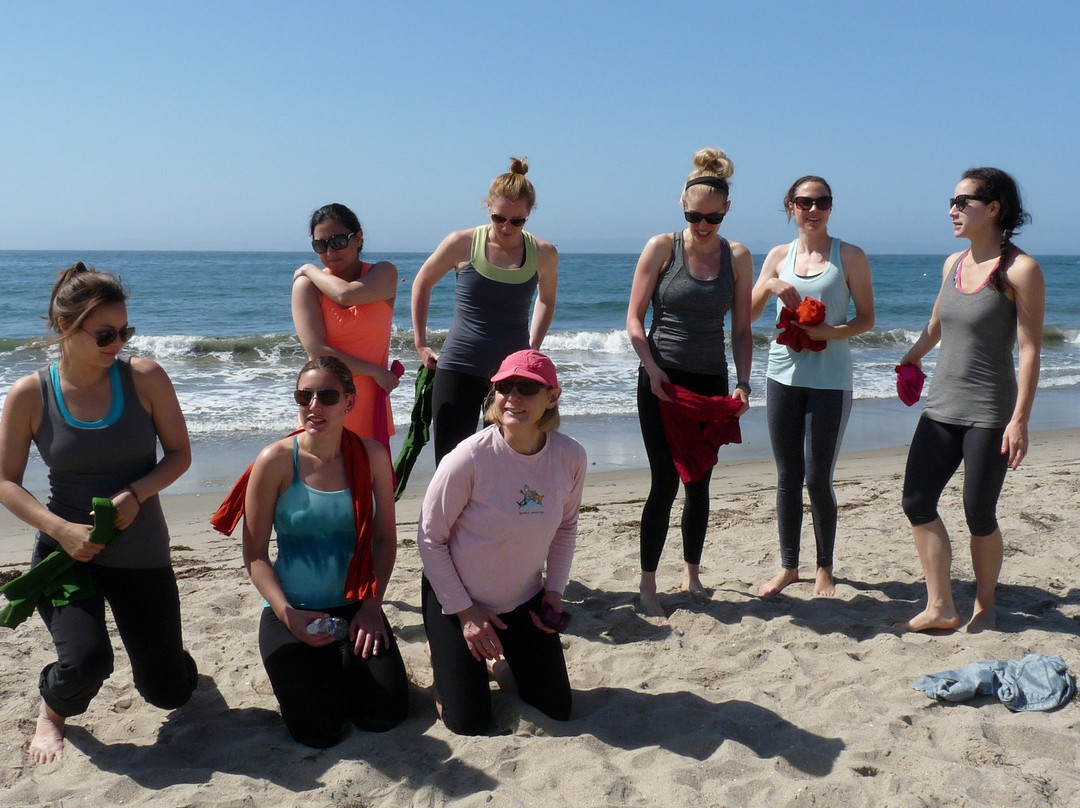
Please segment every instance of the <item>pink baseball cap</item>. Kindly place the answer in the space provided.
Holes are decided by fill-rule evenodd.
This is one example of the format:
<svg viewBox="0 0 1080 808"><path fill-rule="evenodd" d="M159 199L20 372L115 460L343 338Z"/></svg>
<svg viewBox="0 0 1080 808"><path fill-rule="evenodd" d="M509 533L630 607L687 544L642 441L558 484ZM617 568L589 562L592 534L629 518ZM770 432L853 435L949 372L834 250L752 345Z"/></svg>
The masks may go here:
<svg viewBox="0 0 1080 808"><path fill-rule="evenodd" d="M552 388L559 387L558 383L555 366L547 356L538 351L529 349L518 351L507 356L491 379L493 383L509 378L515 377L535 381Z"/></svg>

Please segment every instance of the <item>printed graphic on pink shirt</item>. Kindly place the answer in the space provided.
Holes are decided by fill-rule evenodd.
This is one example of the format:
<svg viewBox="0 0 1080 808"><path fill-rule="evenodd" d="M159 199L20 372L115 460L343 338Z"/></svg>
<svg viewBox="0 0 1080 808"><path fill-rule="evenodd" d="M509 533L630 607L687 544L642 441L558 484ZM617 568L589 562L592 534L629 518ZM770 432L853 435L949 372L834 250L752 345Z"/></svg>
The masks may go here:
<svg viewBox="0 0 1080 808"><path fill-rule="evenodd" d="M522 495L522 499L517 502L519 510L519 514L526 514L543 513L543 503L544 495L533 490L529 485L525 484L519 491Z"/></svg>

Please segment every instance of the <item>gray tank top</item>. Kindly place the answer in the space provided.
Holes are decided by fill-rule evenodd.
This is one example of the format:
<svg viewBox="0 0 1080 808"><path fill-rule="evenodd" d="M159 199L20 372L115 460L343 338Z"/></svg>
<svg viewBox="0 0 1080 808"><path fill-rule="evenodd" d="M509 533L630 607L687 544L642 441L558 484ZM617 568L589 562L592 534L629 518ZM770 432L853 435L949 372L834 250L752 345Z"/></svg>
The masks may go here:
<svg viewBox="0 0 1080 808"><path fill-rule="evenodd" d="M682 232L673 233L671 262L658 281L652 297L653 319L648 338L653 358L661 368L681 370L700 374L728 376L725 349L724 318L732 306L734 292L734 280L729 242L721 237L720 271L715 278L708 280L695 279L685 265Z"/></svg>
<svg viewBox="0 0 1080 808"><path fill-rule="evenodd" d="M931 381L924 413L936 421L963 426L999 428L1009 424L1018 394L1013 355L1016 339L1017 319L1015 302L1003 292L999 292L987 283L977 291L965 293L958 289L961 257L943 283L939 312L941 331L939 355Z"/></svg>
<svg viewBox="0 0 1080 808"><path fill-rule="evenodd" d="M56 365L39 372L43 409L42 422L33 440L49 470L50 493L47 508L68 522L92 524L91 509L92 497L111 497L149 472L157 464L157 434L152 418L139 401L128 360L120 357L111 367L112 406L105 418L95 422L77 422L68 412L59 392ZM169 535L158 496L154 495L144 501L133 523L91 561L104 567L151 568L167 566L170 562ZM52 537L39 532L37 539L54 548L59 546Z"/></svg>

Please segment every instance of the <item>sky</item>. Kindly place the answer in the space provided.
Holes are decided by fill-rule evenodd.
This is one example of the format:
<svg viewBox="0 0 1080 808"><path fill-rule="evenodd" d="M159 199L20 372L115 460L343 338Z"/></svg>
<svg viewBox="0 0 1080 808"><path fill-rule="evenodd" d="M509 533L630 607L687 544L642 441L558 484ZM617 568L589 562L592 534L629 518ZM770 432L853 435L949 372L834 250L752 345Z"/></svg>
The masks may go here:
<svg viewBox="0 0 1080 808"><path fill-rule="evenodd" d="M1034 254L1080 254L1069 198L1079 189L1080 5L1070 2L927 1L883 2L530 2L327 2L226 0L149 3L0 0L0 249L307 250L310 211L333 200L353 207L364 224L367 252L432 251L448 232L484 222L487 187L513 156L527 156L538 199L527 229L569 252L638 252L650 235L683 227L678 199L696 149L722 147L736 165L724 235L760 253L795 236L779 202L795 177L815 173L829 179L836 200L829 231L874 253L945 253L954 250L947 203L964 168L995 165L1017 177L1034 221L1015 241Z"/></svg>

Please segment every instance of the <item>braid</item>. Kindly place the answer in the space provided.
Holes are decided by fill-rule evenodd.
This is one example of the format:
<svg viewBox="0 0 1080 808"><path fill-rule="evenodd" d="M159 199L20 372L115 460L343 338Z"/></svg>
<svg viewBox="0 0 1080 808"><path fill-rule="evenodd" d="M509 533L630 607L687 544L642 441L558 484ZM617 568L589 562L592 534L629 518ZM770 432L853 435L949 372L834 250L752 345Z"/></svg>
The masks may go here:
<svg viewBox="0 0 1080 808"><path fill-rule="evenodd" d="M1003 294L1008 288L1012 288L1013 284L1002 274L1002 266L1005 260L1006 256L1016 249L1011 240L1012 232L1012 228L1003 231L1000 244L1000 254L997 265L991 275L989 281L990 286L996 291Z"/></svg>

